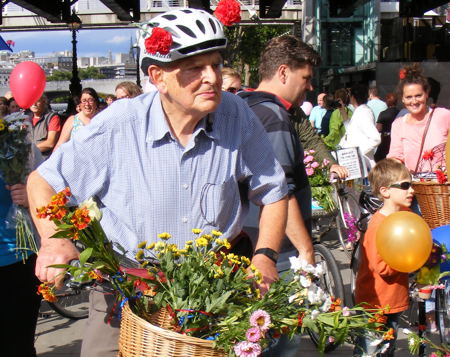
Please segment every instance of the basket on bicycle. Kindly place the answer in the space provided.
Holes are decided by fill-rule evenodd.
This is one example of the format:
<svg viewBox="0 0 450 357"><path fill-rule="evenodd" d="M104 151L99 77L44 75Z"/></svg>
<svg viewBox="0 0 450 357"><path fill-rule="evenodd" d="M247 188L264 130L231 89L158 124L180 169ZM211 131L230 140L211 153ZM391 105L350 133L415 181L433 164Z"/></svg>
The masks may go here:
<svg viewBox="0 0 450 357"><path fill-rule="evenodd" d="M441 226L450 224L450 183L443 184L433 181L425 181L423 182L413 182L413 188L417 199L424 219L430 227L432 229Z"/></svg>
<svg viewBox="0 0 450 357"><path fill-rule="evenodd" d="M135 315L127 303L122 309L122 316L119 341L119 357L136 357L140 356L153 357L178 357L193 356L216 357L225 357L225 352L213 348L213 342L211 341L184 335L167 329L171 324L171 318L168 310L162 309L150 316L149 322Z"/></svg>

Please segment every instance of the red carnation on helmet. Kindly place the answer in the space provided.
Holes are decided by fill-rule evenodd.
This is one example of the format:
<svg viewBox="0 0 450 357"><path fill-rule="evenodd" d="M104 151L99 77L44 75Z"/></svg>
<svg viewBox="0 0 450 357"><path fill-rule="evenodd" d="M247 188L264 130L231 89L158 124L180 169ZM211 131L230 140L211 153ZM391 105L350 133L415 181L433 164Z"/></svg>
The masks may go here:
<svg viewBox="0 0 450 357"><path fill-rule="evenodd" d="M399 74L400 81L401 80L405 79L406 75L406 71L404 68L400 69Z"/></svg>
<svg viewBox="0 0 450 357"><path fill-rule="evenodd" d="M145 48L148 53L153 55L158 52L163 55L169 54L171 46L173 42L172 35L171 33L159 27L152 28L151 36L145 40Z"/></svg>
<svg viewBox="0 0 450 357"><path fill-rule="evenodd" d="M226 26L230 26L241 21L240 10L240 4L235 0L221 0L217 5L216 9L214 13L217 18L222 24Z"/></svg>

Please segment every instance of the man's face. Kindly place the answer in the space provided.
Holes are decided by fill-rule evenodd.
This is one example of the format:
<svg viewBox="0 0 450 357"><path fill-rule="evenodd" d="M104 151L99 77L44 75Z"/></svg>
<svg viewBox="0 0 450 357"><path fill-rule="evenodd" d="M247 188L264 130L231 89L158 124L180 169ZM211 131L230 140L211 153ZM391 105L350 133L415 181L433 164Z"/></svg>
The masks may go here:
<svg viewBox="0 0 450 357"><path fill-rule="evenodd" d="M287 68L286 73L288 74L286 84L288 91L288 98L284 98L294 105L300 105L304 100L306 96L306 92L313 89L311 83L313 72L313 67L309 64L301 68L295 69Z"/></svg>
<svg viewBox="0 0 450 357"><path fill-rule="evenodd" d="M39 98L30 108L30 110L35 114L41 114L45 111L47 104L45 100L46 99Z"/></svg>
<svg viewBox="0 0 450 357"><path fill-rule="evenodd" d="M324 93L322 93L318 95L317 100L318 106L323 107L324 105L324 98L326 94Z"/></svg>
<svg viewBox="0 0 450 357"><path fill-rule="evenodd" d="M214 111L221 101L221 94L222 78L221 74L222 60L220 52L214 52L195 56L180 61L170 68L163 69L161 81L158 85L164 108L167 112L168 109L196 117L200 118Z"/></svg>
<svg viewBox="0 0 450 357"><path fill-rule="evenodd" d="M236 94L241 88L241 80L238 78L233 76L223 75L222 91L227 91L231 93Z"/></svg>

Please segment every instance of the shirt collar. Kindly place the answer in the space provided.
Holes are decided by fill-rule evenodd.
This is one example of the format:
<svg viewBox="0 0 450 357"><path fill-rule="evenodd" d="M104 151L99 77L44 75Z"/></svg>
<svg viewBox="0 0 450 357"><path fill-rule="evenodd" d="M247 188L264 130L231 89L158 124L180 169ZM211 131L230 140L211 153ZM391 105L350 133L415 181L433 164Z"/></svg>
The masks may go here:
<svg viewBox="0 0 450 357"><path fill-rule="evenodd" d="M149 119L148 133L146 139L147 142L160 141L168 135L172 136L172 135L163 110L159 93L157 93L150 104L151 105L149 113ZM193 137L196 137L200 132L204 132L206 136L212 139L219 139L220 135L219 131L215 129L214 121L215 113L210 113L210 114L201 119L197 125L193 133Z"/></svg>
<svg viewBox="0 0 450 357"><path fill-rule="evenodd" d="M289 111L291 109L292 105L293 104L283 98L279 96L275 93L274 93L267 91L262 91L260 92L265 92L273 95L278 99L285 108L285 109ZM255 89L249 89L246 91L255 91Z"/></svg>

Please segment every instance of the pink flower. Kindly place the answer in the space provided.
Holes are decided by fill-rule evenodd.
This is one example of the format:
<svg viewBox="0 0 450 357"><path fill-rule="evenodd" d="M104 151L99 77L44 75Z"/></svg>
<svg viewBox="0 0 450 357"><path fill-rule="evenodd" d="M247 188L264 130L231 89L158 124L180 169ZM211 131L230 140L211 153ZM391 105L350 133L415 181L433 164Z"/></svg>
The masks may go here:
<svg viewBox="0 0 450 357"><path fill-rule="evenodd" d="M251 342L246 341L242 341L235 345L234 346L234 351L236 355L236 356L251 357L258 357L261 353L261 347L259 344Z"/></svg>
<svg viewBox="0 0 450 357"><path fill-rule="evenodd" d="M306 170L307 176L312 176L314 173L314 169L310 167L307 167Z"/></svg>
<svg viewBox="0 0 450 357"><path fill-rule="evenodd" d="M247 330L246 335L247 340L251 342L258 342L261 338L261 332L259 328L257 327L252 327Z"/></svg>
<svg viewBox="0 0 450 357"><path fill-rule="evenodd" d="M345 306L346 307L343 307L342 311L342 315L346 317L350 316L350 312L349 308Z"/></svg>
<svg viewBox="0 0 450 357"><path fill-rule="evenodd" d="M314 159L314 157L310 155L308 155L308 156L304 158L304 163L308 163L313 161Z"/></svg>
<svg viewBox="0 0 450 357"><path fill-rule="evenodd" d="M311 154L315 153L315 150L312 149L308 152Z"/></svg>
<svg viewBox="0 0 450 357"><path fill-rule="evenodd" d="M323 159L323 165L326 166L330 163L330 161L326 159Z"/></svg>
<svg viewBox="0 0 450 357"><path fill-rule="evenodd" d="M255 310L250 317L250 324L252 327L256 327L260 329L263 332L267 331L271 322L270 315L266 312L263 310Z"/></svg>
<svg viewBox="0 0 450 357"><path fill-rule="evenodd" d="M311 167L313 168L317 168L319 165L319 163L315 161L311 163Z"/></svg>
<svg viewBox="0 0 450 357"><path fill-rule="evenodd" d="M438 355L437 354L433 352L433 353L430 354L430 357L438 357ZM448 356L447 354L446 356Z"/></svg>
<svg viewBox="0 0 450 357"><path fill-rule="evenodd" d="M328 338L328 342L331 343L335 342L335 338L333 336L329 336Z"/></svg>

